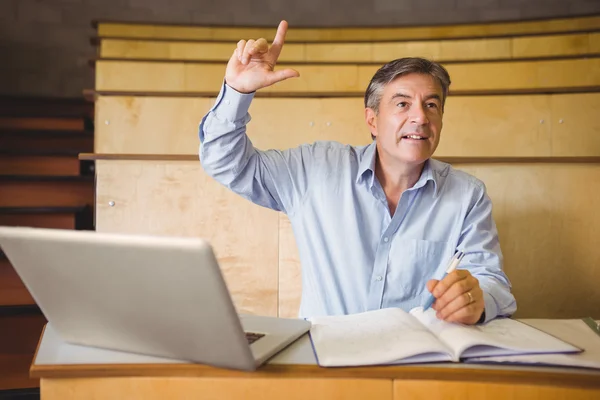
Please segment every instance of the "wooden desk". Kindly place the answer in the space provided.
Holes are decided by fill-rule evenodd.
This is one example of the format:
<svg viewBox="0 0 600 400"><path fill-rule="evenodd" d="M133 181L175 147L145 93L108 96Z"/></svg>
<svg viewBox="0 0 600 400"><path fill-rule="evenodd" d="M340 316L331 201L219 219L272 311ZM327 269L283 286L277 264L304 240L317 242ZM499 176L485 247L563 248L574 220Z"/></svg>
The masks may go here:
<svg viewBox="0 0 600 400"><path fill-rule="evenodd" d="M214 368L186 362L71 345L61 341L49 323L43 332L31 369L31 375L40 378L41 400L98 399L225 399L380 399L559 399L600 399L600 371L549 367L503 366L456 364L438 364L382 367L324 368L318 367L307 334L254 372L243 372Z"/></svg>

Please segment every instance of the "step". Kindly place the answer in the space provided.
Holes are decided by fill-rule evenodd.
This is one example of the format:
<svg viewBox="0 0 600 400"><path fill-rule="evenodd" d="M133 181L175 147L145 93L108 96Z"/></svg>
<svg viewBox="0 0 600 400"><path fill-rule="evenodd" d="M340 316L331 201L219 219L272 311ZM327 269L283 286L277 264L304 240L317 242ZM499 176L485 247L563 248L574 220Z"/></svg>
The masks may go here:
<svg viewBox="0 0 600 400"><path fill-rule="evenodd" d="M12 306L35 305L35 302L29 292L5 255L0 249L0 306Z"/></svg>
<svg viewBox="0 0 600 400"><path fill-rule="evenodd" d="M92 207L87 205L79 207L0 207L0 225L9 226L26 226L42 228L65 229L88 230L93 230L93 212Z"/></svg>
<svg viewBox="0 0 600 400"><path fill-rule="evenodd" d="M43 175L76 176L87 173L91 173L88 163L83 162L78 159L78 152L72 151L60 151L26 150L0 150L0 174L7 175Z"/></svg>
<svg viewBox="0 0 600 400"><path fill-rule="evenodd" d="M90 205L94 203L94 176L29 176L5 175L0 177L0 207L47 207L64 206L68 207Z"/></svg>
<svg viewBox="0 0 600 400"><path fill-rule="evenodd" d="M25 130L60 131L84 131L86 127L84 118L80 117L22 117L0 116L0 130L15 130L20 131Z"/></svg>
<svg viewBox="0 0 600 400"><path fill-rule="evenodd" d="M39 341L43 328L47 321L36 306L27 307L0 307L0 390L28 388L34 388L39 386L39 379L29 378L29 369ZM3 396L0 391L0 399Z"/></svg>
<svg viewBox="0 0 600 400"><path fill-rule="evenodd" d="M0 116L25 117L85 117L93 119L94 113L94 103L81 98L62 98L40 97L6 96L0 96Z"/></svg>
<svg viewBox="0 0 600 400"><path fill-rule="evenodd" d="M16 131L0 131L0 148L7 150L33 150L56 151L72 151L80 153L92 153L94 148L94 133L83 131Z"/></svg>

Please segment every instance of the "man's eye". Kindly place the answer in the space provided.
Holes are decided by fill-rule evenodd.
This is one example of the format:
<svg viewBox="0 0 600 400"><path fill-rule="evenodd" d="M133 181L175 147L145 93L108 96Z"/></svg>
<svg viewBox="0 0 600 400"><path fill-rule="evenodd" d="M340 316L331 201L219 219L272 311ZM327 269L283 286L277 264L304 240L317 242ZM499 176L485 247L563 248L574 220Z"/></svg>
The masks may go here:
<svg viewBox="0 0 600 400"><path fill-rule="evenodd" d="M401 102L397 104L397 106L403 108L407 106L409 104L406 102Z"/></svg>
<svg viewBox="0 0 600 400"><path fill-rule="evenodd" d="M428 103L427 106L429 108L436 108L438 107L436 103Z"/></svg>

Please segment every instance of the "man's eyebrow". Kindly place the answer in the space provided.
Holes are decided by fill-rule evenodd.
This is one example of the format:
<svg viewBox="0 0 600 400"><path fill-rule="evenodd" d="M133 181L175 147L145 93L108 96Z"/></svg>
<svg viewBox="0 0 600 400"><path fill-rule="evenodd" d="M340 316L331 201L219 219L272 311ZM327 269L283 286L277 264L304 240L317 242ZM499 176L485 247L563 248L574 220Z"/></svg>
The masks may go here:
<svg viewBox="0 0 600 400"><path fill-rule="evenodd" d="M399 92L397 93L395 93L391 98L392 101L398 98L401 98L412 99L412 97L406 94Z"/></svg>
<svg viewBox="0 0 600 400"><path fill-rule="evenodd" d="M434 94L427 95L424 99L425 101L433 99L436 99L441 102L441 97L437 94L434 93Z"/></svg>
<svg viewBox="0 0 600 400"><path fill-rule="evenodd" d="M397 93L396 93L391 97L391 101L393 101L397 99L397 98L401 98L412 99L412 97L406 94L399 92ZM435 93L433 93L426 96L425 95L424 101L430 100L432 99L436 99L441 102L441 96Z"/></svg>

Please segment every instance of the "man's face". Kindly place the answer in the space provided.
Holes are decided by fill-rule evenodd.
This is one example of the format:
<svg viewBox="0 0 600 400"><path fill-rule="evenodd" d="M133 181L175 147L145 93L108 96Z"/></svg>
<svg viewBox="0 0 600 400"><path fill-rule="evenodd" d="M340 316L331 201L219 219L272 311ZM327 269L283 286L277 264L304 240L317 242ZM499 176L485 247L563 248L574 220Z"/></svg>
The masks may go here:
<svg viewBox="0 0 600 400"><path fill-rule="evenodd" d="M375 114L374 110L367 108L365 112L366 121L372 134L376 137L376 143L380 162L392 166L409 166L421 164L431 157L438 145L442 126L442 102L443 92L440 84L431 75L414 73L399 77L385 86L379 107L379 114Z"/></svg>

